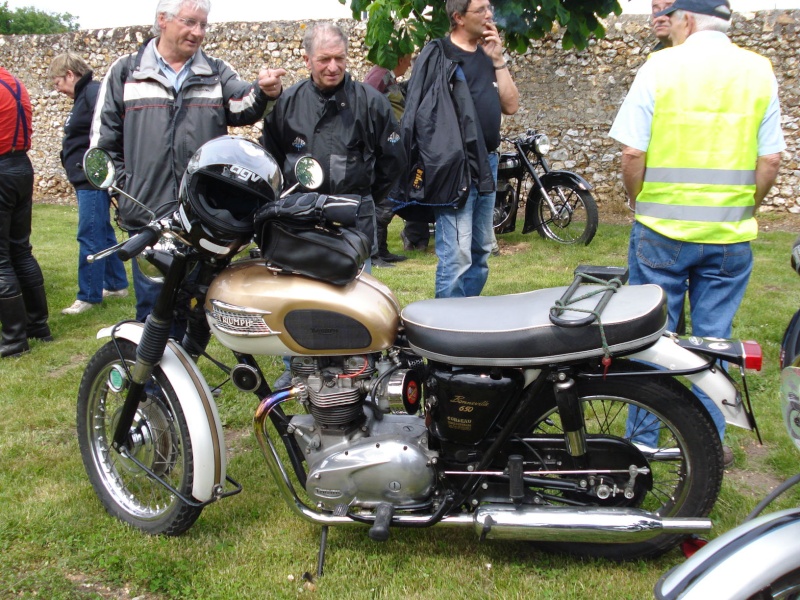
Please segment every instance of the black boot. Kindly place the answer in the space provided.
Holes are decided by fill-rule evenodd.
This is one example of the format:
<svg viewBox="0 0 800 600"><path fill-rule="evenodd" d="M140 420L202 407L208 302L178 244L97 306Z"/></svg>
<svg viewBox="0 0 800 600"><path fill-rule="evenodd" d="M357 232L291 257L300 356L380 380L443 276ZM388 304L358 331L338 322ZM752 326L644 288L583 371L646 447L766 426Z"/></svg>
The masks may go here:
<svg viewBox="0 0 800 600"><path fill-rule="evenodd" d="M27 321L26 334L28 339L37 339L41 341L48 342L53 341L48 322L49 314L44 284L33 288L23 288L22 293L26 307L27 317Z"/></svg>
<svg viewBox="0 0 800 600"><path fill-rule="evenodd" d="M0 329L2 336L0 343L0 357L7 357L16 356L28 351L29 347L25 331L27 318L25 304L21 293L13 297L0 299Z"/></svg>
<svg viewBox="0 0 800 600"><path fill-rule="evenodd" d="M399 255L389 252L388 247L388 228L377 223L376 232L378 249L377 258L385 263L389 263L405 261L407 257L403 255ZM375 257L373 257L373 264L375 264Z"/></svg>

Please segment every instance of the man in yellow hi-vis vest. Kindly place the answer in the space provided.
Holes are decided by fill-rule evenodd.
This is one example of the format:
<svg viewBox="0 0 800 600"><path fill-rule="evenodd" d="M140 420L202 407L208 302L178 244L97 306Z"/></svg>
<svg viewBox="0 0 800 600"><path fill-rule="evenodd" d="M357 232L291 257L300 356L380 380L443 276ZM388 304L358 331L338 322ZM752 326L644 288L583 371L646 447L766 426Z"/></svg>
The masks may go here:
<svg viewBox="0 0 800 600"><path fill-rule="evenodd" d="M683 296L688 288L693 336L730 338L733 318L741 302L752 270L751 240L757 238L756 210L776 180L781 151L786 148L781 130L777 85L769 60L732 44L727 35L731 17L728 0L678 0L655 16L669 15L672 47L656 53L641 67L608 135L622 143L622 177L635 218L629 248L630 283L656 283L667 293L669 312L668 327L674 331L680 313ZM698 394L713 418L721 437L726 429L722 413L702 394ZM657 447L657 431L648 436L635 436L635 442ZM726 446L726 465L734 459Z"/></svg>

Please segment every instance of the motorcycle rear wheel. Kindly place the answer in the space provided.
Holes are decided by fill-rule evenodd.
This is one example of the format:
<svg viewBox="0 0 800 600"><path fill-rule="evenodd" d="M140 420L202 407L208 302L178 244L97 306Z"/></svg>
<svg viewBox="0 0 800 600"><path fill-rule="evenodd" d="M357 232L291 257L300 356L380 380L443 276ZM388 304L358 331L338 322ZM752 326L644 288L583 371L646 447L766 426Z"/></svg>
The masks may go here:
<svg viewBox="0 0 800 600"><path fill-rule="evenodd" d="M118 417L128 388L120 385L121 354L130 369L135 360L136 346L127 340L118 340L119 353L114 342L107 343L91 359L84 373L79 389L77 409L77 428L79 445L85 468L94 489L105 508L111 515L149 534L178 535L188 530L200 515L202 508L188 505L151 477L130 459L120 454L111 445ZM161 369L156 367L147 386L146 400L140 403L134 421L133 432L137 441L133 444L132 455L186 497L191 497L193 474L192 450L186 419L172 387Z"/></svg>
<svg viewBox="0 0 800 600"><path fill-rule="evenodd" d="M631 432L626 432L628 408L633 406L645 409L658 418L659 438L658 453L642 450L652 471L653 486L644 493L628 501L620 498L605 505L639 507L665 517L705 517L711 512L720 491L723 474L722 446L710 416L689 390L674 379L631 377L577 382L577 392L583 406L587 436L606 435L629 441L637 434L636 425ZM665 534L643 542L611 544L546 543L543 547L578 555L624 560L654 557L662 554L677 545L686 536L678 534ZM563 433L554 397L551 393L544 411L536 421L532 433Z"/></svg>
<svg viewBox="0 0 800 600"><path fill-rule="evenodd" d="M591 193L568 184L556 183L549 183L545 189L555 209L553 212L536 189L532 190L528 202L534 202L533 225L541 237L565 244L581 244L588 245L596 233L599 219L597 205Z"/></svg>

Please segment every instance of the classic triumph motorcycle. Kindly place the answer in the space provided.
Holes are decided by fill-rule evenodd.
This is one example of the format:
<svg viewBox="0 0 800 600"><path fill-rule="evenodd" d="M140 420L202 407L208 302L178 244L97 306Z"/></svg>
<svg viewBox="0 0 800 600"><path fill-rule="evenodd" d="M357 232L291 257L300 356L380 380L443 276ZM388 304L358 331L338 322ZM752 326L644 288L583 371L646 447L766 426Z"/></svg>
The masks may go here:
<svg viewBox="0 0 800 600"><path fill-rule="evenodd" d="M787 600L800 598L800 506L762 515L763 511L779 496L800 483L799 473L774 488L751 512L742 524L711 541L686 561L666 573L655 586L655 597L661 600L698 600L712 597L730 600L763 600L782 599ZM784 424L792 442L800 451L800 309L791 320L783 336L780 355L781 377L781 405ZM800 238L793 248L791 263L794 270L800 273Z"/></svg>
<svg viewBox="0 0 800 600"><path fill-rule="evenodd" d="M319 568L321 574L329 525L363 525L374 540L386 540L393 528L441 526L471 528L480 539L530 540L571 552L624 559L659 555L690 534L710 530L709 513L721 488L722 448L709 415L682 379L707 392L732 425L754 429L743 370L760 367L761 348L754 342L681 338L666 332L665 293L657 286L627 286L625 268L579 267L572 285L505 296L423 300L401 307L390 288L361 270L371 245L355 228L361 198L314 193L319 164L304 156L294 170L302 191L281 194L282 173L270 155L250 141L226 136L206 143L191 160L182 182L178 206L168 206L137 234L112 249L125 259L135 257L165 284L147 324L125 321L102 330L97 337L110 339L88 362L80 385L77 409L78 440L88 477L108 513L150 534L178 535L190 528L206 505L242 490L228 472L223 429L212 392L196 363L202 356L213 360L235 388L255 396L254 432L280 493L296 516L322 527ZM124 195L114 184L114 164L103 150L91 148L84 160L87 177L98 187ZM289 388L270 390L257 358L290 356L293 379ZM642 408L654 416L645 426L659 430L656 447L636 442L645 420L626 424L629 407ZM234 354L229 366L205 352L212 335ZM187 324L182 340L169 336L176 319ZM741 381L719 367L721 360L740 367ZM255 237L258 244L244 259L234 259Z"/></svg>
<svg viewBox="0 0 800 600"><path fill-rule="evenodd" d="M498 162L497 187L494 214L494 228L496 235L515 231L518 211L523 207L525 215L522 234L536 230L541 237L565 244L589 244L598 229L598 209L591 192L592 186L582 177L572 172L561 170L551 170L546 157L550 150L550 138L546 135L529 128L526 133L516 138L503 138L503 141L514 147L514 151L501 153Z"/></svg>

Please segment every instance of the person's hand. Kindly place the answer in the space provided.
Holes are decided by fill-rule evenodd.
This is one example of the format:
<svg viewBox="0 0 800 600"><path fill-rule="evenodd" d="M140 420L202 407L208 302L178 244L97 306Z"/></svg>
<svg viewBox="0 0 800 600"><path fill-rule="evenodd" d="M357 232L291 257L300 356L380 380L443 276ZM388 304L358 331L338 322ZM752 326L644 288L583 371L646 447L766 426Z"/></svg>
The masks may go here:
<svg viewBox="0 0 800 600"><path fill-rule="evenodd" d="M485 53L491 58L494 65L498 66L504 62L503 53L503 47L496 24L492 22L486 24L486 28L483 33L482 43L482 47Z"/></svg>
<svg viewBox="0 0 800 600"><path fill-rule="evenodd" d="M266 96L272 99L277 99L280 95L282 91L282 83L280 78L288 72L282 68L272 69L265 67L260 70L258 78L258 84L260 88Z"/></svg>

